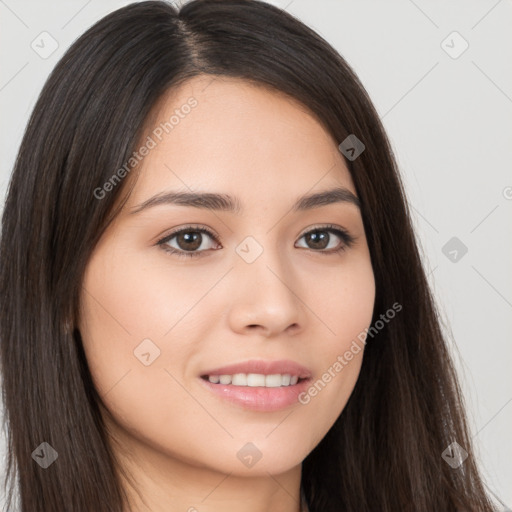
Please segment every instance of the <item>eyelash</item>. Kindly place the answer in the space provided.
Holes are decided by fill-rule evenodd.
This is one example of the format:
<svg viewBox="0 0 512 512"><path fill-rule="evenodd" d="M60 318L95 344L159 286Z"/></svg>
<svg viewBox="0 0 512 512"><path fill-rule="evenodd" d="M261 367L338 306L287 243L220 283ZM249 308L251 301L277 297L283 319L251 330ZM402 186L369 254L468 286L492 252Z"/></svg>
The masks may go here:
<svg viewBox="0 0 512 512"><path fill-rule="evenodd" d="M218 244L219 242L217 237L213 232L203 227L190 225L179 229L166 236L158 241L156 245L161 245L165 252L185 258L201 257L201 255L209 250L195 251L183 251L164 245L178 235L184 232L193 232L205 234L209 236ZM341 246L337 249L325 250L320 250L308 249L314 252L323 253L327 255L339 254L352 246L357 239L344 230L332 225L326 225L317 227L302 234L300 238L315 232L332 232L343 241Z"/></svg>

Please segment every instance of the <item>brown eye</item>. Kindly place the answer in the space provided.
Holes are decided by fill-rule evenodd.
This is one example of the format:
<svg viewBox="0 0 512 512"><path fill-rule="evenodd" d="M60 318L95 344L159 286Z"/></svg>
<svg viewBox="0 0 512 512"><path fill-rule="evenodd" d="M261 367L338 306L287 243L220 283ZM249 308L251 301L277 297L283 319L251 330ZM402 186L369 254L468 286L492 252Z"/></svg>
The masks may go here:
<svg viewBox="0 0 512 512"><path fill-rule="evenodd" d="M316 232L311 232L305 235L304 235L306 242L310 248L317 249L325 249L330 241L331 235L325 231L314 231Z"/></svg>
<svg viewBox="0 0 512 512"><path fill-rule="evenodd" d="M340 252L352 246L355 241L354 237L344 230L331 226L319 227L309 231L300 237L305 240L306 246L305 248L318 252L324 252L328 254Z"/></svg>
<svg viewBox="0 0 512 512"><path fill-rule="evenodd" d="M208 247L208 238L216 242L217 242L216 236L210 231L202 227L195 227L189 226L176 231L167 236L158 242L157 245L161 245L164 251L180 256L189 257L199 256L213 247Z"/></svg>
<svg viewBox="0 0 512 512"><path fill-rule="evenodd" d="M187 231L189 232L181 232L175 236L176 238L176 242L180 249L185 250L189 250L193 251L199 248L202 244L202 240L203 236L201 233Z"/></svg>

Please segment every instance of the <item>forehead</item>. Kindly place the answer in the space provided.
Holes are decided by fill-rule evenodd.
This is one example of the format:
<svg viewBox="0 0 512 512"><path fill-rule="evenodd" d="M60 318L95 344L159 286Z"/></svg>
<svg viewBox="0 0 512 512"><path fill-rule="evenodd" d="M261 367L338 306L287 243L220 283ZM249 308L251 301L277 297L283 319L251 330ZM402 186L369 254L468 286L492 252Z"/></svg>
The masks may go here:
<svg viewBox="0 0 512 512"><path fill-rule="evenodd" d="M138 165L139 175L127 206L140 203L150 196L167 189L189 191L198 189L220 191L241 197L248 196L283 198L289 196L300 196L311 190L340 185L355 193L350 174L333 138L313 113L300 103L280 92L236 78L202 75L189 80L177 88L170 90L154 107L148 119L144 135L139 145L152 146Z"/></svg>

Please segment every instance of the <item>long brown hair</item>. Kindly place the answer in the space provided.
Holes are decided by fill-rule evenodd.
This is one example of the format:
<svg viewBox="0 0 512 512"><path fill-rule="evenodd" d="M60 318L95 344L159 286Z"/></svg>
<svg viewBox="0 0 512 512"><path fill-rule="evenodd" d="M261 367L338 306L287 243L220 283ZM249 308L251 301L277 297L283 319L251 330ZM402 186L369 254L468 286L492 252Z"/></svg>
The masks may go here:
<svg viewBox="0 0 512 512"><path fill-rule="evenodd" d="M128 160L142 134L151 109L168 90L199 74L239 77L289 95L311 110L339 144L353 133L366 147L357 159L345 159L359 197L376 283L374 321L396 301L404 309L368 341L359 378L345 409L325 437L303 462L302 484L311 512L492 511L474 460L461 394L420 257L395 159L378 116L362 84L343 58L322 38L290 14L258 0L194 0L179 9L165 2L149 1L128 5L101 19L71 46L48 78L28 123L8 190L2 222L0 285L0 358L8 435L9 511L19 484L20 512L71 510L75 512L121 512L126 503L114 457L99 410L100 398L94 389L76 325L83 272L97 241L118 211L114 207L124 187L117 186L100 200L93 194ZM59 454L57 462L44 469L33 460L33 452L45 441ZM443 451L455 441L470 454L460 467L452 468L442 457Z"/></svg>

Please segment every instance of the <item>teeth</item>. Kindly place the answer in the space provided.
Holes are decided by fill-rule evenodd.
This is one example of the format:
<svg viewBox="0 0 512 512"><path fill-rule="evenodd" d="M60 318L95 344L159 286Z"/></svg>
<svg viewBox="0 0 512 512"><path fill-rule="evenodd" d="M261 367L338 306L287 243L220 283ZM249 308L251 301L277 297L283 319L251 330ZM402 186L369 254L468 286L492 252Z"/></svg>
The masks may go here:
<svg viewBox="0 0 512 512"><path fill-rule="evenodd" d="M220 375L220 383L223 384L231 384L231 381L232 379L230 375Z"/></svg>
<svg viewBox="0 0 512 512"><path fill-rule="evenodd" d="M266 380L265 375L259 374L247 374L247 386L252 387L261 387L266 385Z"/></svg>
<svg viewBox="0 0 512 512"><path fill-rule="evenodd" d="M297 384L299 379L297 375L283 374L264 375L262 374L250 374L238 373L240 374L228 375L214 375L208 376L208 381L215 384L219 383L224 385L229 384L237 386L260 387L279 387L293 385Z"/></svg>
<svg viewBox="0 0 512 512"><path fill-rule="evenodd" d="M231 380L231 384L238 386L247 386L247 375L245 374L234 374Z"/></svg>

